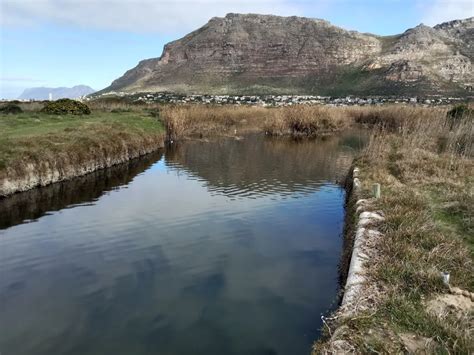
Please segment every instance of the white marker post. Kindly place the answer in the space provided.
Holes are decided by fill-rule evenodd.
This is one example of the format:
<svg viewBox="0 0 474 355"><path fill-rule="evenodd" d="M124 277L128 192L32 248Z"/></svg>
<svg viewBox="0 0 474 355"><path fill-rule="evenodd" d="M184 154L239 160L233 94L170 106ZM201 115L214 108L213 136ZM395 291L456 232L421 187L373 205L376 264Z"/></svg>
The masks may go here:
<svg viewBox="0 0 474 355"><path fill-rule="evenodd" d="M380 199L381 193L381 187L379 183L375 183L374 185L373 183L373 193L374 197L378 199L379 197Z"/></svg>

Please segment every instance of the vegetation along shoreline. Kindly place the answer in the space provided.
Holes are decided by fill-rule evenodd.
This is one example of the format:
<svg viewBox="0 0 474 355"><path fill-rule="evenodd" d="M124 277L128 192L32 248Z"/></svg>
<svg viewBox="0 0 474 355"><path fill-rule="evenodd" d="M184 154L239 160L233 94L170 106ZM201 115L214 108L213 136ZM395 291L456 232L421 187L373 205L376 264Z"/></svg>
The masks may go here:
<svg viewBox="0 0 474 355"><path fill-rule="evenodd" d="M359 116L357 120L373 127L369 144L355 161L346 183L347 191L345 237L341 265L342 291L343 296L341 308L324 318L325 336L314 345L313 354L355 353L469 353L472 348L473 294L473 264L474 228L472 221L474 203L473 156L474 120L473 111L466 106L458 106L452 109L421 110L412 114L405 109L395 113L391 108Z"/></svg>
<svg viewBox="0 0 474 355"><path fill-rule="evenodd" d="M109 112L102 110L89 110L88 106L82 107L86 111L74 110L76 106L81 107L76 101L63 99L63 103L56 103L49 111L45 109L48 104L39 103L21 104L7 104L1 108L4 113L0 115L0 125L3 133L0 137L0 196L4 196L80 176L127 161L152 152L164 146L164 129L160 121L145 112Z"/></svg>

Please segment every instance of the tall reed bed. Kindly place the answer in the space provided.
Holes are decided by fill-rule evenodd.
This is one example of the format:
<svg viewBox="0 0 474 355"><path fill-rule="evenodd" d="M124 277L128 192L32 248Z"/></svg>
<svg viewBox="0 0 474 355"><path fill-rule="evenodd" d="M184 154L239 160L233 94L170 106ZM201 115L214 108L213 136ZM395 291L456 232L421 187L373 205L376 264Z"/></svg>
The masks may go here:
<svg viewBox="0 0 474 355"><path fill-rule="evenodd" d="M468 111L464 114L454 119L449 115L447 107L440 108L404 107L391 106L372 109L363 108L353 109L351 114L355 122L367 125L373 128L369 144L364 153L365 157L371 160L379 159L381 155L388 150L393 150L393 145L397 145L404 153L406 158L411 156L415 159L420 154L420 150L448 158L449 164L459 163L474 157L474 116L472 111Z"/></svg>
<svg viewBox="0 0 474 355"><path fill-rule="evenodd" d="M261 130L266 117L271 113L272 109L268 109L263 107L245 106L222 106L192 105L166 105L161 108L160 113L160 117L163 121L165 125L168 140L175 140L186 137L192 136L196 136L200 137L212 135L222 135L235 134L237 132L253 130Z"/></svg>
<svg viewBox="0 0 474 355"><path fill-rule="evenodd" d="M350 125L351 118L344 109L334 107L301 105L277 108L271 108L247 106L215 106L193 105L169 105L163 107L160 112L160 116L164 122L167 130L169 140L174 140L188 136L204 136L214 134L221 135L244 130L263 131L271 135L290 135L296 137L312 137L338 131Z"/></svg>
<svg viewBox="0 0 474 355"><path fill-rule="evenodd" d="M286 135L290 134L294 137L313 137L330 133L346 128L350 125L351 119L345 108L339 108L327 106L295 105L274 110L273 114L267 117L265 123L265 130L268 134L275 135Z"/></svg>

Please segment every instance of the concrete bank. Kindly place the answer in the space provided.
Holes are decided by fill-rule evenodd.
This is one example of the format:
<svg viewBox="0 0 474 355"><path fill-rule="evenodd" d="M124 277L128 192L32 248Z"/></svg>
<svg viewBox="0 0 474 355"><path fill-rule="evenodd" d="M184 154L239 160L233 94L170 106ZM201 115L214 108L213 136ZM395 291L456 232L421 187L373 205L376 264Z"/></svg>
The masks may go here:
<svg viewBox="0 0 474 355"><path fill-rule="evenodd" d="M38 187L42 187L54 183L68 180L77 177L85 175L98 170L114 166L153 152L164 147L164 134L162 138L156 139L144 139L141 144L134 143L129 145L126 141L123 141L119 150L109 151L105 148L97 152L90 152L89 156L83 157L78 163L76 159L72 158L75 152L66 152L60 157L54 160L50 160L38 162L26 162L20 174L19 172L8 170L0 176L0 197L5 197L15 193L29 190ZM70 155L71 159L67 159Z"/></svg>
<svg viewBox="0 0 474 355"><path fill-rule="evenodd" d="M315 353L337 354L348 353L354 350L343 338L344 334L349 331L348 327L339 325L343 319L355 317L361 312L369 309L375 304L377 295L376 286L370 283L367 275L368 267L367 262L377 256L376 244L378 239L384 237L378 228L385 219L383 212L373 209L375 197L367 199L362 197L362 185L359 168L354 167L347 178L346 187L347 194L344 250L341 265L341 281L343 285L341 303L337 311L329 317L322 317L323 321L329 332L330 337L324 344L322 348L315 349Z"/></svg>
<svg viewBox="0 0 474 355"><path fill-rule="evenodd" d="M349 237L353 242L351 256L340 309L341 314L350 315L355 314L359 308L366 308L367 297L364 297L364 292L367 287L367 279L365 273L365 263L373 257L376 252L374 245L376 239L381 238L382 234L377 230L377 225L384 221L384 216L382 211L374 211L372 207L372 203L375 198L369 199L361 199L361 181L359 180L360 172L359 168L355 167L352 173L352 188L350 192L352 195L350 201L355 201L355 225L353 231L354 235Z"/></svg>

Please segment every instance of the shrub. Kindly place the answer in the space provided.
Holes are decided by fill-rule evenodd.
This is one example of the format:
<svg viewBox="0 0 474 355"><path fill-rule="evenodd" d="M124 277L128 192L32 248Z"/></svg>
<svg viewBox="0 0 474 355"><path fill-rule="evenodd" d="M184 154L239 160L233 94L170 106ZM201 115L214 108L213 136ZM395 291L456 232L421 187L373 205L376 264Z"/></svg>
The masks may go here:
<svg viewBox="0 0 474 355"><path fill-rule="evenodd" d="M7 103L7 104L1 107L0 108L0 112L4 114L18 114L23 112L23 111L19 105L12 103Z"/></svg>
<svg viewBox="0 0 474 355"><path fill-rule="evenodd" d="M90 108L85 104L78 101L73 100L69 99L60 99L60 100L48 102L43 108L40 112L51 114L68 114L83 115L87 115L91 113Z"/></svg>

